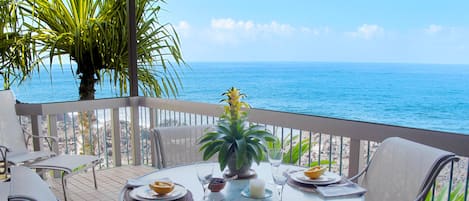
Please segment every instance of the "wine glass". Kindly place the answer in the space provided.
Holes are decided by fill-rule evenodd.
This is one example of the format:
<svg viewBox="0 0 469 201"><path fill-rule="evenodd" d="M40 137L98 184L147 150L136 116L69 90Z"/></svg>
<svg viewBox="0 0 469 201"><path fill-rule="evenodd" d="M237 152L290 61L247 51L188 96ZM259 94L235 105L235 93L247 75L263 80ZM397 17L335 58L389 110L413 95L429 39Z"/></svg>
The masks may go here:
<svg viewBox="0 0 469 201"><path fill-rule="evenodd" d="M279 200L282 201L282 198L284 186L287 182L288 178L289 166L284 165L280 164L276 165L277 164L273 164L272 166L271 164L272 175L275 185L276 183L278 195L279 196Z"/></svg>
<svg viewBox="0 0 469 201"><path fill-rule="evenodd" d="M199 163L201 164L197 164L196 168L198 179L202 186L204 194L203 195L203 200L206 200L207 196L206 193L208 185L212 179L215 165L211 163Z"/></svg>
<svg viewBox="0 0 469 201"><path fill-rule="evenodd" d="M267 150L268 152L268 159L272 167L278 167L281 163L283 158L284 150L279 146L273 146Z"/></svg>

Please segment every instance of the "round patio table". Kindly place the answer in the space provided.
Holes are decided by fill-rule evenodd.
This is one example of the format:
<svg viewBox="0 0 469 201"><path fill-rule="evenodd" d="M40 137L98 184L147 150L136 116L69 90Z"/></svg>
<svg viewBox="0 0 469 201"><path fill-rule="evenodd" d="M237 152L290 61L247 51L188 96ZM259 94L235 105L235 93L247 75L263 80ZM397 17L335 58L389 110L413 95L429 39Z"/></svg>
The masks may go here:
<svg viewBox="0 0 469 201"><path fill-rule="evenodd" d="M198 180L196 170L196 164L190 164L192 165L187 165L157 170L151 173L142 176L135 179L149 184L152 181L163 178L168 178L175 183L180 184L189 190L192 195L188 200L193 200L198 201L203 199L203 190L201 185ZM208 200L219 201L228 201L259 200L242 196L241 191L249 185L249 179L241 179L237 180L233 180L228 182L223 190L217 193L214 193L207 190L208 194ZM288 183L284 186L283 201L300 201L304 200L319 201L325 200L350 201L365 201L364 196L355 196L331 198L325 198L316 193L302 191L290 186ZM274 201L279 200L276 188L271 175L271 168L269 163L262 162L258 165L254 163L252 167L257 174L257 178L263 179L266 184L266 188L272 190L273 197L265 199ZM131 189L126 186L120 191L119 200L126 201L130 201L128 194ZM222 173L220 172L217 163L214 163L216 168L214 169L218 170L214 175L214 177L222 177ZM297 166L291 166L297 168Z"/></svg>

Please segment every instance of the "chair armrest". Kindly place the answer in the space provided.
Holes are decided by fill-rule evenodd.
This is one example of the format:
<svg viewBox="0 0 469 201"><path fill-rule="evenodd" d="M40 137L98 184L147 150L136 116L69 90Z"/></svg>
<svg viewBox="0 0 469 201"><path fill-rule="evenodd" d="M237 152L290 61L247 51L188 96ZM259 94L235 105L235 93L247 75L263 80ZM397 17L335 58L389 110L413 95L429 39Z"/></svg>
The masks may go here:
<svg viewBox="0 0 469 201"><path fill-rule="evenodd" d="M450 156L442 161L434 170L430 176L428 181L427 182L424 186L421 192L417 197L415 200L416 201L421 201L425 200L426 197L436 178L439 174L442 169L450 162L452 161L456 162L460 160L461 159L457 157L453 155L454 156Z"/></svg>
<svg viewBox="0 0 469 201"><path fill-rule="evenodd" d="M58 140L57 141L57 137L47 136L38 136L30 134L31 133L24 132L27 136L26 143L28 143L31 138L44 139L47 141L49 149L51 150L49 151L53 151L52 148L52 142L57 144Z"/></svg>
<svg viewBox="0 0 469 201"><path fill-rule="evenodd" d="M359 182L357 181L359 177L360 177L366 172L368 168L370 163L367 163L369 164L356 175L353 175L355 176L349 178L349 180L355 182L355 183Z"/></svg>
<svg viewBox="0 0 469 201"><path fill-rule="evenodd" d="M0 175L3 175L7 173L8 167L7 152L9 151L7 147L2 145L0 145Z"/></svg>
<svg viewBox="0 0 469 201"><path fill-rule="evenodd" d="M450 162L452 161L456 162L460 160L458 157L454 156L450 156L445 159L441 161L441 162L432 172L429 178L429 179L422 189L422 191L417 197L415 200L416 201L421 201L425 200L425 198L433 184L436 178L439 174L442 169Z"/></svg>
<svg viewBox="0 0 469 201"><path fill-rule="evenodd" d="M5 151L5 152L8 152L9 150L8 147L2 145L0 145L0 151L3 152ZM3 150L5 150L3 151Z"/></svg>

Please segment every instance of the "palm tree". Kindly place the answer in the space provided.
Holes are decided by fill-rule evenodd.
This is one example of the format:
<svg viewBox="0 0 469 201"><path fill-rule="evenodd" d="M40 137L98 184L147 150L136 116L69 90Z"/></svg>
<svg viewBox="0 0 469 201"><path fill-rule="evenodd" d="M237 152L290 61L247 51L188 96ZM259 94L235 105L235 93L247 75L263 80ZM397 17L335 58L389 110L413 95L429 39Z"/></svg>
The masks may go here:
<svg viewBox="0 0 469 201"><path fill-rule="evenodd" d="M28 32L22 31L20 24L21 20L21 15L16 3L14 0L1 0L0 3L0 75L3 79L3 88L8 90L15 81L21 82L32 72L34 65L32 64L33 60L33 49L31 48L31 36Z"/></svg>
<svg viewBox="0 0 469 201"><path fill-rule="evenodd" d="M30 20L24 21L25 25L33 34L33 38L36 42L36 47L40 47L37 54L41 56L41 60L48 58L51 62L55 57L62 65L62 57L67 56L77 64L76 75L80 80L79 92L80 100L89 100L94 99L95 85L103 81L103 77L108 77L111 83L120 90L121 95L128 91L128 76L127 19L126 0L25 0L21 8L27 13ZM178 89L181 84L179 77L179 67L185 64L182 58L178 36L170 24L160 24L158 18L161 0L136 0L136 5L138 53L138 77L140 90L146 95L161 97L162 96L178 95Z"/></svg>
<svg viewBox="0 0 469 201"><path fill-rule="evenodd" d="M74 74L80 81L79 92L80 100L91 100L95 98L95 85L104 81L104 77L109 78L111 84L120 90L121 96L129 91L128 59L128 34L127 9L126 0L22 0L21 9L27 14L28 20L23 21L24 25L32 34L32 38L38 48L37 53L40 57L39 62L48 58L51 64L54 58L62 64L63 56L68 56L70 61L76 62L77 66ZM179 66L185 65L181 54L178 36L170 24L161 24L158 19L159 5L164 0L136 0L137 39L138 43L137 53L138 57L138 77L140 90L146 95L161 97L162 96L178 95L178 88L181 84L179 77ZM89 126L89 122L94 119L94 112L85 112L80 115L80 127L84 135L83 144L83 154L94 154L94 141Z"/></svg>

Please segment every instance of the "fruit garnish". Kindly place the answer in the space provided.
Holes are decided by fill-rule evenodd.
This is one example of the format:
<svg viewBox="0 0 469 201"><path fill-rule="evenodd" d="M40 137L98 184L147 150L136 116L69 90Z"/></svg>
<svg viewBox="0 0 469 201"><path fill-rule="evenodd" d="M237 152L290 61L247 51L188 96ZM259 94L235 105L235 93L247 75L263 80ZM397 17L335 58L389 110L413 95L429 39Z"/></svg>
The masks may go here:
<svg viewBox="0 0 469 201"><path fill-rule="evenodd" d="M161 195L163 195L171 192L174 188L174 183L162 181L157 181L149 185L150 189L151 189L155 192Z"/></svg>
<svg viewBox="0 0 469 201"><path fill-rule="evenodd" d="M326 170L326 167L321 168L320 166L315 166L313 167L312 167L304 171L304 175L312 179L316 179L320 177Z"/></svg>

